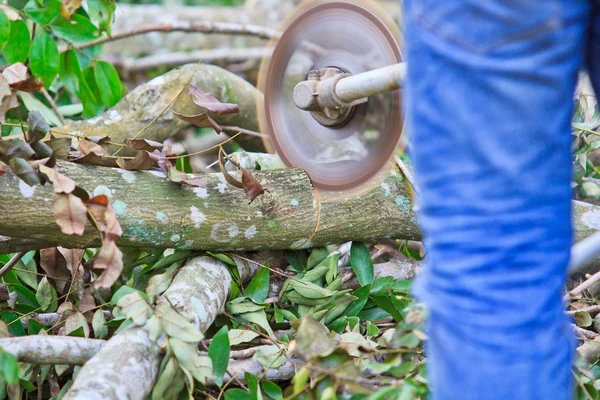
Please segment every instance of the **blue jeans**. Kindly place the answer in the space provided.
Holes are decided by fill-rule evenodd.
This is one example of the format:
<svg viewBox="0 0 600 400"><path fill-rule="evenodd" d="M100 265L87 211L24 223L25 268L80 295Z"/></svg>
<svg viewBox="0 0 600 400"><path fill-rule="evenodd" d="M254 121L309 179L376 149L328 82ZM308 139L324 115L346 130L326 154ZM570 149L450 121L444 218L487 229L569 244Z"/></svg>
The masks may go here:
<svg viewBox="0 0 600 400"><path fill-rule="evenodd" d="M427 268L415 285L414 293L429 306L428 336L429 376L434 400L570 399L573 392L572 376L573 340L561 299L572 239L570 198L572 99L579 69L586 67L599 94L600 90L600 2L589 0L405 0L405 33L409 68L405 94L407 123L411 133L415 174L420 187L420 219L427 247Z"/></svg>

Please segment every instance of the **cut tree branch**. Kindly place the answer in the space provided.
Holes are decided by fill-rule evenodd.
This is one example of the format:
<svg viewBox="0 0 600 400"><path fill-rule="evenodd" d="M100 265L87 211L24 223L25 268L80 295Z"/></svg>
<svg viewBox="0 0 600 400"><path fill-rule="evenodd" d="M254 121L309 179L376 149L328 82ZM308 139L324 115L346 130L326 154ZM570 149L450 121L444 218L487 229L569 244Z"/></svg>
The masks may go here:
<svg viewBox="0 0 600 400"><path fill-rule="evenodd" d="M221 115L209 113L218 124L230 126L237 126L254 131L258 131L257 102L262 102L262 94L251 84L227 70L216 66L206 65L188 64L159 76L148 82L139 86L122 99L117 105L99 116L87 120L74 122L55 131L83 137L90 136L108 136L112 142L122 144L126 138L131 138L146 127L159 115L155 122L145 130L141 138L162 142L192 124L176 117L168 110L160 115L176 97L183 91L171 108L184 115L198 114L201 110L194 103L185 85L196 72L190 83L213 95L222 102L239 104L240 113ZM248 135L240 135L236 141L248 151L262 151L264 147L261 138ZM111 154L121 147L111 146L109 150ZM119 153L121 155L132 155L126 150Z"/></svg>
<svg viewBox="0 0 600 400"><path fill-rule="evenodd" d="M81 368L71 388L63 399L87 399L96 398L111 399L116 398L145 399L152 389L163 354L162 347L149 339L147 327L131 327L120 334L113 336L100 351ZM231 275L226 265L220 261L213 258L204 256L192 259L180 269L169 287L157 301L167 302L175 308L177 312L193 323L201 332L205 332L217 316L223 309L228 297L231 281ZM247 262L236 260L239 275L242 281L253 275L257 267Z"/></svg>
<svg viewBox="0 0 600 400"><path fill-rule="evenodd" d="M250 204L243 191L228 185L221 173L197 175L198 179L204 180L206 188L197 188L173 183L160 172L137 172L58 161L56 170L72 179L90 194L108 194L124 231L118 242L121 246L241 251L251 250L307 248L352 240L371 241L385 238L420 239L420 233L410 201L408 183L391 163L379 175L359 189L341 193L320 192L320 216L317 215L318 205L309 178L303 170L289 169L254 171L254 175L268 191ZM56 223L52 208L53 191L51 185L37 186L31 197L24 197L19 188L19 179L10 172L0 177L0 188L2 192L0 234L10 236L34 238L69 247L87 247L99 245L99 238L92 226L88 226L83 236L64 235ZM318 218L320 222L315 234L311 239ZM239 172L232 172L239 180Z"/></svg>

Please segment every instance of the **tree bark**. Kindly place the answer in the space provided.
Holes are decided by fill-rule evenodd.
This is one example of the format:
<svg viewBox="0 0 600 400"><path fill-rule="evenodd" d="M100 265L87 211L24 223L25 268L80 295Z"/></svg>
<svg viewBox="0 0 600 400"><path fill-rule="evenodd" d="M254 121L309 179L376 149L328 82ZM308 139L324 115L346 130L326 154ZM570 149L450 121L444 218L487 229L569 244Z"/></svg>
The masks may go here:
<svg viewBox="0 0 600 400"><path fill-rule="evenodd" d="M224 115L210 114L215 121L222 125L236 126L258 132L257 102L262 102L262 94L251 84L227 70L211 65L188 64L159 76L148 82L139 86L125 97L114 107L99 116L87 120L79 121L60 127L59 131L80 136L108 136L112 142L121 143L127 138L132 138L158 117L139 137L161 142L174 135L182 129L191 126L190 123L180 120L170 111L163 112L174 99L181 93L172 106L173 110L186 115L198 114L204 111L194 104L188 90L185 86L192 76L191 84L216 96L219 101L238 104L241 113ZM248 151L263 151L264 147L261 138L247 135L241 135L235 140ZM112 155L119 147L112 146L108 149ZM132 153L126 149L118 155L127 155Z"/></svg>
<svg viewBox="0 0 600 400"><path fill-rule="evenodd" d="M126 398L131 400L144 399L151 391L157 376L160 362L163 356L162 348L148 338L147 327L133 327L118 335L113 336L100 351L81 368L71 388L64 398L85 400ZM174 278L170 286L157 301L169 302L178 312L204 332L212 323L217 315L222 311L229 294L231 275L224 263L213 258L204 256L192 259L182 267ZM244 280L253 275L257 266L246 261L236 260L240 278Z"/></svg>
<svg viewBox="0 0 600 400"><path fill-rule="evenodd" d="M346 192L332 193L314 191L306 172L296 169L254 171L254 175L268 191L250 204L243 191L227 184L221 173L197 175L206 182L205 189L178 185L168 180L162 173L145 171L137 172L65 162L58 162L56 167L58 171L74 180L90 194L107 194L125 232L117 243L122 246L195 249L232 251L306 248L351 240L370 241L387 238L420 239L420 234L411 202L411 192L407 182L391 163L376 177L361 188ZM0 188L2 195L0 214L4 216L0 226L1 235L43 240L57 245L82 248L99 245L98 234L89 223L83 236L70 236L62 234L52 212L53 191L51 185L37 186L33 194L25 190L26 197L21 193L18 178L11 173L0 176Z"/></svg>

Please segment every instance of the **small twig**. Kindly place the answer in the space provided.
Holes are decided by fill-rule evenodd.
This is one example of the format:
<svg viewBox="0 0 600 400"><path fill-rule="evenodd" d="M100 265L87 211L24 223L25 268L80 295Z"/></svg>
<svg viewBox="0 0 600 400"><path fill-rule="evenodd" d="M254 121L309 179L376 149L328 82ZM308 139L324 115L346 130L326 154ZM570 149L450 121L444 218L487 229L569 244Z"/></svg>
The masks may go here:
<svg viewBox="0 0 600 400"><path fill-rule="evenodd" d="M63 125L67 124L66 120L60 112L57 105L54 100L50 95L45 88L42 87L41 92L48 102L53 110L56 114L60 120Z"/></svg>
<svg viewBox="0 0 600 400"><path fill-rule="evenodd" d="M26 253L27 252L19 252L14 255L0 270L0 279L17 264Z"/></svg>
<svg viewBox="0 0 600 400"><path fill-rule="evenodd" d="M600 271L593 275L588 279L580 284L572 290L566 294L563 298L564 301L568 301L574 297L579 295L590 287L596 283L600 281Z"/></svg>
<svg viewBox="0 0 600 400"><path fill-rule="evenodd" d="M235 359L246 359L252 357L262 346L254 346L256 347L252 347L240 350L231 350L230 353L230 358ZM200 355L204 356L208 355L208 350L205 344L203 342L203 347L204 347L206 351L199 351Z"/></svg>
<svg viewBox="0 0 600 400"><path fill-rule="evenodd" d="M418 195L419 191L415 181L410 171L406 166L402 160L398 156L394 155L394 159L395 159L397 165L410 184L414 192Z"/></svg>
<svg viewBox="0 0 600 400"><path fill-rule="evenodd" d="M242 133L257 137L268 137L268 135L262 134L262 133L246 129L235 126L220 126L223 131L233 131Z"/></svg>
<svg viewBox="0 0 600 400"><path fill-rule="evenodd" d="M215 33L224 34L232 34L258 37L267 40L281 35L278 32L270 28L254 25L249 25L219 22L203 22L201 23L191 23L167 24L153 25L114 34L110 37L105 37L74 47L78 50L138 35L154 32L162 32L166 33L175 32L200 33L211 34Z"/></svg>
<svg viewBox="0 0 600 400"><path fill-rule="evenodd" d="M578 312L586 312L591 314L594 313L600 313L600 305L594 305L592 306L591 306L579 309L573 310L566 312L571 315L572 315Z"/></svg>
<svg viewBox="0 0 600 400"><path fill-rule="evenodd" d="M164 158L168 160L183 158L189 157L201 154L220 147L224 144L231 141L241 134L241 132L235 135L234 135L229 138L218 144L202 150L195 152L183 155L167 157Z"/></svg>

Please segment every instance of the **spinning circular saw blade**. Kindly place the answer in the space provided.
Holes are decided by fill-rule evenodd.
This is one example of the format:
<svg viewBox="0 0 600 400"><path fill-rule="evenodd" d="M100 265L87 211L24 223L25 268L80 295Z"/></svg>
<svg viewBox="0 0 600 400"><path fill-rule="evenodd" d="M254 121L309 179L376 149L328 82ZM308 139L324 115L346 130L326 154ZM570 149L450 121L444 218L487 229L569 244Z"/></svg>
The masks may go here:
<svg viewBox="0 0 600 400"><path fill-rule="evenodd" d="M349 74L356 74L402 62L402 58L397 40L401 36L392 21L372 3L339 1L313 1L303 4L293 12L284 25L283 35L272 43L273 54L264 60L259 75L259 87L264 94L264 102L259 101L259 119L262 132L266 133L265 145L268 151L277 153L287 166L304 168L317 188L329 190L344 190L359 186L377 173L391 157L402 133L401 94L399 90L369 97L367 102L352 107L338 124L327 124L310 112L298 108L294 103L293 92L296 85L315 72L330 67Z"/></svg>

